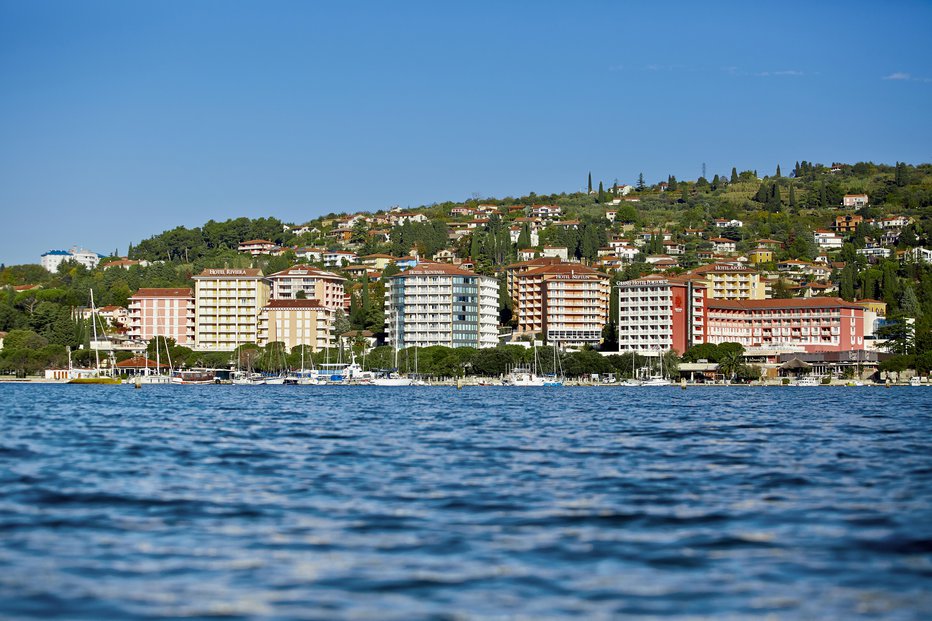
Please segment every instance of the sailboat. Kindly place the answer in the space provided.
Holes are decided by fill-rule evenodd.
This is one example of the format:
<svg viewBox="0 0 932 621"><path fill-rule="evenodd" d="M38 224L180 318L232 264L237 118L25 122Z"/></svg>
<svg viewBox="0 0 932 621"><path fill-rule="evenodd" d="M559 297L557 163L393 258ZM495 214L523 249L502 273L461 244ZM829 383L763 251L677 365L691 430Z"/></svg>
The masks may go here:
<svg viewBox="0 0 932 621"><path fill-rule="evenodd" d="M545 376L543 385L547 387L559 387L563 386L564 382L561 365L558 354L558 346L552 346L553 352L553 374L551 375Z"/></svg>
<svg viewBox="0 0 932 621"><path fill-rule="evenodd" d="M628 387L639 387L643 385L641 380L637 379L636 366L636 353L633 349L631 352L632 362L632 373L631 377L625 380L621 385Z"/></svg>
<svg viewBox="0 0 932 621"><path fill-rule="evenodd" d="M120 378L112 376L112 364L109 373L104 373L101 368L100 363L99 349L97 346L97 325L98 317L93 295L93 288L90 292L91 324L92 322L93 343L92 348L95 354L95 370L91 375L84 377L71 379L68 383L73 384L121 384ZM101 326L105 339L106 333Z"/></svg>
<svg viewBox="0 0 932 621"><path fill-rule="evenodd" d="M301 368L297 371L293 371L285 377L283 383L290 385L309 385L318 383L315 377L314 365L312 359L312 369L309 370L305 368L305 354L306 346L301 344Z"/></svg>
<svg viewBox="0 0 932 621"><path fill-rule="evenodd" d="M658 349L660 373L656 375L652 375L647 379L642 382L641 386L671 386L672 382L665 377L663 363L663 353Z"/></svg>
<svg viewBox="0 0 932 621"><path fill-rule="evenodd" d="M171 362L170 353L168 349L167 341L164 336L162 337L166 350L166 354L168 359L169 369L169 374L165 375L161 373L160 350L158 342L159 335L155 335L156 374L149 374L147 369L144 375L136 378L135 382L141 384L171 384Z"/></svg>
<svg viewBox="0 0 932 621"><path fill-rule="evenodd" d="M503 385L522 387L541 387L545 385L545 380L537 375L538 362L536 341L533 346L534 354L534 362L533 367L514 367L511 371L503 380Z"/></svg>
<svg viewBox="0 0 932 621"><path fill-rule="evenodd" d="M394 341L394 359L393 361L394 369L372 379L370 384L378 386L410 386L414 381L410 378L402 376L397 372L398 368L398 335L400 331L396 330Z"/></svg>

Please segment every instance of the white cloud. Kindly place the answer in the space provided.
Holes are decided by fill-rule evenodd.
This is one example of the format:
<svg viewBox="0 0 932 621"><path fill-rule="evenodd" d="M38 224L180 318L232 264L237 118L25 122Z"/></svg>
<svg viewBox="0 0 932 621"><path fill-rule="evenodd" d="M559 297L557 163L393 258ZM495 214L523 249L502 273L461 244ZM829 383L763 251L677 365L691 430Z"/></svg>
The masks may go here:
<svg viewBox="0 0 932 621"><path fill-rule="evenodd" d="M905 81L911 79L911 75L909 73L901 72L894 72L889 75L882 78L882 79L887 80Z"/></svg>

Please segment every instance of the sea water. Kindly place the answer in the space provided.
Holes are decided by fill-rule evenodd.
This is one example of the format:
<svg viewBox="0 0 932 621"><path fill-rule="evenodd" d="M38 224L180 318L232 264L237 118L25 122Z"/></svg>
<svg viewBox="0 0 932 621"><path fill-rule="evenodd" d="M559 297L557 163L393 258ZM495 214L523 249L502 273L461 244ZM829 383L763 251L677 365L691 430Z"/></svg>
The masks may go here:
<svg viewBox="0 0 932 621"><path fill-rule="evenodd" d="M0 385L0 617L91 619L205 618L268 619L570 618L929 619L932 615L932 394L929 388L519 388L246 386L108 386Z"/></svg>

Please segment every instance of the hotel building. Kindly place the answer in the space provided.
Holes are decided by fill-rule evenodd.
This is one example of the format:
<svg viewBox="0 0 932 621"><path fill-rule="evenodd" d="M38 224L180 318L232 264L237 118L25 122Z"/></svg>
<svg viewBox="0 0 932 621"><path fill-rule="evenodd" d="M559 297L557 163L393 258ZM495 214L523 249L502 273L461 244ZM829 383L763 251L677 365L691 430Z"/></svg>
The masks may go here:
<svg viewBox="0 0 932 621"><path fill-rule="evenodd" d="M549 343L558 343L571 346L594 345L601 342L603 329L608 320L610 287L608 275L578 264L558 263L529 270L516 275L516 289L515 308L518 324L517 334L540 334Z"/></svg>
<svg viewBox="0 0 932 621"><path fill-rule="evenodd" d="M839 298L815 297L809 298L754 300L708 300L707 340L711 343L736 342L748 348L801 348L808 352L827 351L851 351L864 349L865 323L865 307L847 302Z"/></svg>
<svg viewBox="0 0 932 621"><path fill-rule="evenodd" d="M558 264L562 262L558 257L538 257L506 266L504 269L506 281L506 289L513 302L516 301L517 293L517 276L521 274L536 268Z"/></svg>
<svg viewBox="0 0 932 621"><path fill-rule="evenodd" d="M441 345L449 347L471 347L480 348L495 347L498 343L498 286L495 278L480 275L448 264L423 262L388 279L385 295L385 317L389 343L399 348Z"/></svg>
<svg viewBox="0 0 932 621"><path fill-rule="evenodd" d="M257 345L264 346L271 342L283 342L288 350L300 345L310 346L314 352L335 345L333 331L335 310L314 299L271 299L263 307L259 315Z"/></svg>
<svg viewBox="0 0 932 621"><path fill-rule="evenodd" d="M705 281L707 288L706 296L710 299L743 300L759 300L765 298L765 284L761 281L759 272L752 269L725 263L715 263L694 269L689 274Z"/></svg>
<svg viewBox="0 0 932 621"><path fill-rule="evenodd" d="M690 347L705 342L706 320L706 288L704 283L695 279L677 278L654 275L639 279L622 282L617 285L618 303L618 331L619 351L633 351L644 355L659 354L672 349L681 354Z"/></svg>
<svg viewBox="0 0 932 621"><path fill-rule="evenodd" d="M330 308L343 308L344 302L344 283L346 279L331 272L322 270L308 265L296 265L290 268L273 274L267 277L271 287L271 299L295 299L298 292L303 291L307 299L317 300L323 305Z"/></svg>
<svg viewBox="0 0 932 621"><path fill-rule="evenodd" d="M258 320L260 312L269 298L269 287L259 269L215 269L209 268L193 278L195 283L196 316L195 349L210 351L229 351L244 343L256 343L258 339Z"/></svg>
<svg viewBox="0 0 932 621"><path fill-rule="evenodd" d="M195 342L195 307L193 291L189 288L142 288L129 298L129 322L128 337L148 342L157 335L174 339L178 345L192 347Z"/></svg>

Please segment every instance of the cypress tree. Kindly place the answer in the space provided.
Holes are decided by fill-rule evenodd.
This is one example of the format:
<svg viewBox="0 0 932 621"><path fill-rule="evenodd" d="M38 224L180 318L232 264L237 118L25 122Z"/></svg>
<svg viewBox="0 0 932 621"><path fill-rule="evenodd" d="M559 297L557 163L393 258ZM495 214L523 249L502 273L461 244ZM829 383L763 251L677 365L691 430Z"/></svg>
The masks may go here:
<svg viewBox="0 0 932 621"><path fill-rule="evenodd" d="M529 225L526 223L523 224L522 230L518 237L517 242L517 248L520 250L528 248L531 246L531 238Z"/></svg>
<svg viewBox="0 0 932 621"><path fill-rule="evenodd" d="M591 170L588 175L588 191L591 195L592 189L592 181Z"/></svg>
<svg viewBox="0 0 932 621"><path fill-rule="evenodd" d="M602 181L599 182L598 191L598 201L600 204L605 202L605 195Z"/></svg>
<svg viewBox="0 0 932 621"><path fill-rule="evenodd" d="M794 171L794 177L798 179L801 175L800 165L799 161L796 161Z"/></svg>
<svg viewBox="0 0 932 621"><path fill-rule="evenodd" d="M737 167L733 167L731 173L730 182L733 184L738 182L738 174L736 168Z"/></svg>
<svg viewBox="0 0 932 621"><path fill-rule="evenodd" d="M646 185L644 179L643 173L640 173L636 187L637 191L643 191L646 187Z"/></svg>
<svg viewBox="0 0 932 621"><path fill-rule="evenodd" d="M788 203L791 208L795 208L797 206L795 192L794 185L790 184L789 189Z"/></svg>
<svg viewBox="0 0 932 621"><path fill-rule="evenodd" d="M776 178L780 178L782 176L781 173L781 169L779 163L776 168Z"/></svg>
<svg viewBox="0 0 932 621"><path fill-rule="evenodd" d="M478 262L482 247L480 235L478 231L474 231L471 236L470 253L470 258L474 260Z"/></svg>

